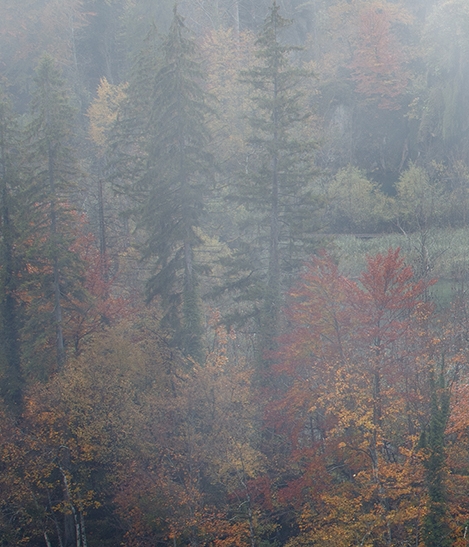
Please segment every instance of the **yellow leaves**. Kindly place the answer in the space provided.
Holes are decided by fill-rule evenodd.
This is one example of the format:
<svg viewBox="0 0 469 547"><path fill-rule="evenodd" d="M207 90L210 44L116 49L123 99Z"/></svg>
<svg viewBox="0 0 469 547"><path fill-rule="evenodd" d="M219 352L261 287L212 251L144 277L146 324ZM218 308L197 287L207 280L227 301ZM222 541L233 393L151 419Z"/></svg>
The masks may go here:
<svg viewBox="0 0 469 547"><path fill-rule="evenodd" d="M428 379L442 348L449 343L440 335L431 335L428 322L432 310L422 299L424 284L413 282L413 272L405 264L397 249L368 259L368 267L357 284L343 278L331 259L317 256L307 267L302 282L292 293L294 301L289 311L292 333L284 338L284 344L278 353L279 369L289 380L287 393L277 407L279 414L278 421L288 419L296 463L304 466L297 482L314 490L314 510L304 513L300 534L294 543L318 545L378 545L388 529L392 529L397 542L405 543L421 523L425 486L422 450L417 450L422 424L426 423L430 397ZM321 474L310 464L311 456L328 463ZM463 362L462 351L446 358L446 364ZM310 504L301 493L303 507Z"/></svg>
<svg viewBox="0 0 469 547"><path fill-rule="evenodd" d="M108 82L106 78L102 78L97 91L97 96L87 111L90 121L90 136L94 143L98 146L98 149L103 155L109 133L118 116L119 109L126 96L126 90L127 84L113 85Z"/></svg>
<svg viewBox="0 0 469 547"><path fill-rule="evenodd" d="M391 215L392 204L389 197L385 196L380 190L377 184L368 180L364 173L354 167L350 166L339 171L327 189L332 214L336 215L350 230L361 232L368 231L383 219L390 219Z"/></svg>
<svg viewBox="0 0 469 547"><path fill-rule="evenodd" d="M216 529L217 533L212 543L214 547L244 547L250 543L249 532L249 524L246 522L235 522L233 523L225 522L221 534L219 529ZM217 527L220 528L220 523Z"/></svg>
<svg viewBox="0 0 469 547"><path fill-rule="evenodd" d="M160 349L146 341L141 345L137 338L143 334L127 324L121 329L96 338L78 358L67 363L62 371L51 378L48 383L35 385L26 398L21 432L0 430L0 462L4 465L8 463L8 471L0 483L13 490L14 503L24 507L37 507L36 511L70 513L74 508L84 514L88 510L98 508L103 502L103 496L118 477L118 462L122 463L146 447L144 441L146 423L143 413L148 413L148 403L164 386L164 375ZM66 488L68 497L56 496ZM53 503L49 500L49 493L53 493Z"/></svg>

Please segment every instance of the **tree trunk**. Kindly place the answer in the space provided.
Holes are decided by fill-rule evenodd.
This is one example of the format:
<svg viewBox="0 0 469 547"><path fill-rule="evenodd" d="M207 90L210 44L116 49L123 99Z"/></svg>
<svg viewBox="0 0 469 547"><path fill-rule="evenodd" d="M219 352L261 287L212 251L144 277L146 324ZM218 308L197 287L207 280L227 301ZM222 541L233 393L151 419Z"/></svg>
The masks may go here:
<svg viewBox="0 0 469 547"><path fill-rule="evenodd" d="M1 135L2 142L1 157L2 180L0 222L3 242L3 253L4 285L3 289L4 293L1 302L3 348L4 350L7 370L4 380L3 395L8 405L15 415L21 414L22 402L22 389L23 383L21 369L19 335L17 312L17 302L14 295L16 286L13 258L13 244L9 205L9 195L7 185L7 175L5 167L5 153L3 145L3 135Z"/></svg>
<svg viewBox="0 0 469 547"><path fill-rule="evenodd" d="M65 362L65 355L63 331L62 311L60 285L60 276L57 252L57 224L55 204L56 197L55 194L55 173L54 150L49 142L48 153L48 169L49 179L50 201L50 220L53 261L53 281L54 303L54 314L56 330L57 365L59 369L62 368Z"/></svg>

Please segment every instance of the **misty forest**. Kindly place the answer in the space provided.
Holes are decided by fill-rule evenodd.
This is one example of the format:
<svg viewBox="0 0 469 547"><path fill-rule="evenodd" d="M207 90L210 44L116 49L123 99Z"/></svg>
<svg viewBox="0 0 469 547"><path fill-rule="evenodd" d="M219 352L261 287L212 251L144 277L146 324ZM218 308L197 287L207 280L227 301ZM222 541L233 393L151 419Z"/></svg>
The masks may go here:
<svg viewBox="0 0 469 547"><path fill-rule="evenodd" d="M463 0L131 0L0 0L0 547L469 547L469 1Z"/></svg>

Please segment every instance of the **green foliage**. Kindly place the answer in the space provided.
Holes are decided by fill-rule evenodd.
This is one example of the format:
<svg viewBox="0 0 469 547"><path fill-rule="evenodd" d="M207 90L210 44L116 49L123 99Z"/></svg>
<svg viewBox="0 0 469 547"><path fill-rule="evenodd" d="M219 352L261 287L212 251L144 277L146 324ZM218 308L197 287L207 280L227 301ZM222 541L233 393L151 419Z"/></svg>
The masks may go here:
<svg viewBox="0 0 469 547"><path fill-rule="evenodd" d="M16 414L21 413L22 393L24 381L21 369L20 350L20 304L18 296L18 289L20 282L20 278L24 265L20 256L20 235L17 230L18 218L21 213L17 198L18 188L21 178L20 160L19 156L20 134L9 103L4 96L0 96L0 280L0 368L1 394L8 407Z"/></svg>
<svg viewBox="0 0 469 547"><path fill-rule="evenodd" d="M153 274L147 282L147 296L149 301L159 296L162 310L162 325L174 334L174 344L198 361L202 359L201 317L197 277L200 267L195 261L194 250L201 242L197 230L203 213L212 167L212 158L207 149L210 138L206 120L211 111L206 93L203 88L203 74L197 53L196 45L175 8L173 21L168 34L157 49L154 48L154 37L150 35L146 50L140 58L138 77L129 88L129 101L133 107L139 137L128 153L129 166L134 167L130 192L135 202L134 211L137 227L144 230L143 259L154 259ZM123 136L126 141L130 136L124 129ZM148 71L149 63L157 69Z"/></svg>
<svg viewBox="0 0 469 547"><path fill-rule="evenodd" d="M446 460L445 449L445 431L450 413L450 395L449 390L445 385L444 371L440 371L436 380L433 374L430 378L431 388L430 423L427 430L423 434L420 442L427 455L424 463L429 499L429 509L424 520L423 535L425 547L448 547L453 544L448 523L448 500L445 484L445 464Z"/></svg>
<svg viewBox="0 0 469 547"><path fill-rule="evenodd" d="M279 333L280 309L286 274L292 274L298 266L298 257L304 258L308 240L314 226L313 216L315 205L309 184L313 176L312 161L313 143L301 137L302 130L308 124L309 114L303 110L303 83L311 74L292 65L291 54L299 48L282 44L281 33L292 24L280 16L278 5L274 2L255 43L257 63L249 70L242 72L242 78L251 87L252 112L249 117L252 132L248 141L249 154L245 172L241 174L231 198L242 206L246 212L246 221L240 228L242 241L237 246L234 267L237 260L244 281L239 280L239 286L244 286L260 304L255 306L252 312L259 311L260 327L258 350L260 360L265 350L273 349L275 336Z"/></svg>
<svg viewBox="0 0 469 547"><path fill-rule="evenodd" d="M437 226L445 216L445 204L443 188L437 182L431 181L425 169L412 163L409 168L402 174L396 185L397 194L396 199L396 214L398 225L405 231L427 230L431 227Z"/></svg>
<svg viewBox="0 0 469 547"><path fill-rule="evenodd" d="M391 199L383 194L379 189L377 184L367 179L362 171L354 167L350 166L339 171L327 189L328 206L326 212L327 229L332 232L361 233L373 233L377 231L383 231L389 223L391 218Z"/></svg>

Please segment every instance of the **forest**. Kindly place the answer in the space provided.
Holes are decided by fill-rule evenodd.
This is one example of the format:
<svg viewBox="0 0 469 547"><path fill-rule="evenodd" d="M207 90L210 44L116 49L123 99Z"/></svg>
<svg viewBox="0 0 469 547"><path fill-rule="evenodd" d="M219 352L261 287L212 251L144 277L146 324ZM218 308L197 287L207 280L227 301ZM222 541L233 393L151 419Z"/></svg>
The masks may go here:
<svg viewBox="0 0 469 547"><path fill-rule="evenodd" d="M178 0L0 0L0 547L465 547L469 546L469 5L467 0Z"/></svg>

